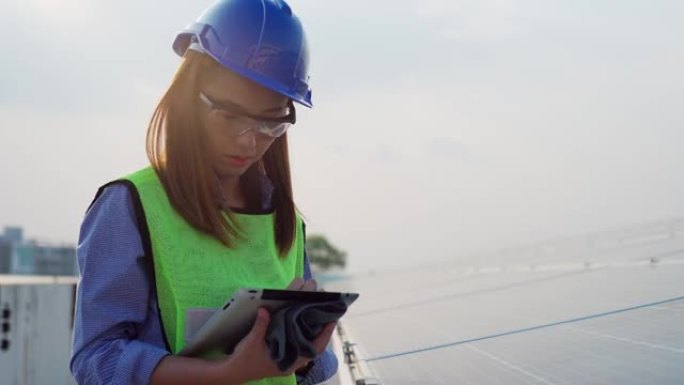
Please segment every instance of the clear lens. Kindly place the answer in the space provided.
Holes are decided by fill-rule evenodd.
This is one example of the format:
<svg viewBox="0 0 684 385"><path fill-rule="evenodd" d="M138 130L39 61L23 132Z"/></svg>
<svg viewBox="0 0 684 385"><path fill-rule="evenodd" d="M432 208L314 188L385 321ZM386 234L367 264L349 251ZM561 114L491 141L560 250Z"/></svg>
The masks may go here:
<svg viewBox="0 0 684 385"><path fill-rule="evenodd" d="M285 133L291 124L288 122L263 121L252 118L239 115L223 108L219 108L204 94L200 92L199 97L210 109L210 113L230 136L236 137L244 134L250 130L254 129L256 133L274 138L281 136Z"/></svg>
<svg viewBox="0 0 684 385"><path fill-rule="evenodd" d="M264 122L260 122L258 129L258 133L271 137L276 138L283 135L286 132L290 125L290 123L280 123Z"/></svg>
<svg viewBox="0 0 684 385"><path fill-rule="evenodd" d="M291 124L289 123L267 122L256 121L246 118L239 117L237 118L234 117L230 119L223 119L223 124L230 136L237 137L244 134L253 129L258 134L274 138L281 136L285 133Z"/></svg>

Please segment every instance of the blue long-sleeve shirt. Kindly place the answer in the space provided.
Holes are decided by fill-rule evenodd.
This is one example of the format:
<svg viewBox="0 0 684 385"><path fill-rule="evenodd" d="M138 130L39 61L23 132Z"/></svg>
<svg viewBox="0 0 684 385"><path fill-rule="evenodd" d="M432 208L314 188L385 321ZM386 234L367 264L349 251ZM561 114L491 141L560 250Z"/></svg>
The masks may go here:
<svg viewBox="0 0 684 385"><path fill-rule="evenodd" d="M78 383L91 385L106 384L149 384L152 372L161 359L170 353L165 348L157 307L156 291L146 269L142 240L139 233L132 199L126 186L112 185L107 187L89 209L81 226L77 254L80 278L78 282L72 355L70 363L71 370ZM305 378L298 377L299 384L315 384L330 378L337 371L337 359L332 351L328 350L314 360L314 365ZM304 278L312 278L308 259L305 255Z"/></svg>

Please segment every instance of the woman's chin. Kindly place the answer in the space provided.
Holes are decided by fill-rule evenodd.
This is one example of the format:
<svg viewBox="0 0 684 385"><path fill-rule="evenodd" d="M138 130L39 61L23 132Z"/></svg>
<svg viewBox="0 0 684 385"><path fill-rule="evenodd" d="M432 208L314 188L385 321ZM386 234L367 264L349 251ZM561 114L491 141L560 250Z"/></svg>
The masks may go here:
<svg viewBox="0 0 684 385"><path fill-rule="evenodd" d="M214 167L217 174L219 178L223 179L238 178L242 176L248 169L252 165L250 164L239 166L228 164L223 163L223 164Z"/></svg>

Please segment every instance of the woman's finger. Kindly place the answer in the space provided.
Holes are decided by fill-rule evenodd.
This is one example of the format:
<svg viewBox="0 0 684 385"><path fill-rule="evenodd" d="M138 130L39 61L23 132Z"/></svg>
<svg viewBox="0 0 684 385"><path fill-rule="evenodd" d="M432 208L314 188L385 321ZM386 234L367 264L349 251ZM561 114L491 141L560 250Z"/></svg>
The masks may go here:
<svg viewBox="0 0 684 385"><path fill-rule="evenodd" d="M259 308L258 310L257 317L254 324L247 337L252 341L264 341L266 337L266 333L268 326L270 322L270 315L268 311L264 308Z"/></svg>
<svg viewBox="0 0 684 385"><path fill-rule="evenodd" d="M305 281L301 289L303 291L316 291L317 289L317 283L314 278L309 280Z"/></svg>
<svg viewBox="0 0 684 385"><path fill-rule="evenodd" d="M334 331L337 324L336 322L331 322L326 325L317 338L313 341L313 346L319 355L324 352Z"/></svg>
<svg viewBox="0 0 684 385"><path fill-rule="evenodd" d="M293 290L297 291L301 289L301 287L305 284L305 280L303 278L299 277L292 280L292 281L286 289L289 290Z"/></svg>

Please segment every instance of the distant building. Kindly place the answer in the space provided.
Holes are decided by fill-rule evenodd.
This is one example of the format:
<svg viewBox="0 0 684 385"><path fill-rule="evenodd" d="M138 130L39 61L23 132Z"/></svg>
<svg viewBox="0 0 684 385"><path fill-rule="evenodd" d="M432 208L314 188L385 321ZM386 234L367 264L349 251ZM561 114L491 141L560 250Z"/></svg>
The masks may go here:
<svg viewBox="0 0 684 385"><path fill-rule="evenodd" d="M0 239L3 239L12 243L17 244L23 242L23 229L20 227L7 226L4 230L4 234L0 235Z"/></svg>
<svg viewBox="0 0 684 385"><path fill-rule="evenodd" d="M9 274L12 270L12 243L4 239L0 233L0 274Z"/></svg>
<svg viewBox="0 0 684 385"><path fill-rule="evenodd" d="M43 246L33 243L29 243L14 246L13 274L46 275L75 275L75 249L72 247L65 247Z"/></svg>
<svg viewBox="0 0 684 385"><path fill-rule="evenodd" d="M3 234L0 234L0 274L52 275L69 276L78 275L76 260L75 248L71 246L58 246L41 244L35 241L23 239L23 230L18 227L6 227Z"/></svg>

